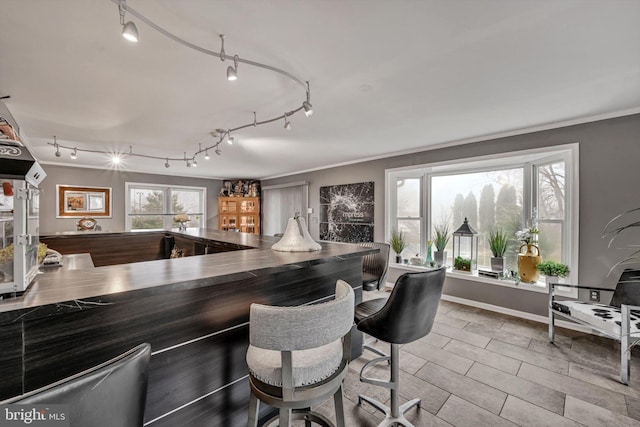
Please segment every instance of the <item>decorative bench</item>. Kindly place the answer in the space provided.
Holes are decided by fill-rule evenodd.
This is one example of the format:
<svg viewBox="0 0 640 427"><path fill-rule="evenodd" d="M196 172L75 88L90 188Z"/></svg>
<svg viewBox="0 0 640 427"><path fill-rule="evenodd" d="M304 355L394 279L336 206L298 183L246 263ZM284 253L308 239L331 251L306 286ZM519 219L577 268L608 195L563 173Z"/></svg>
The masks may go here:
<svg viewBox="0 0 640 427"><path fill-rule="evenodd" d="M549 284L549 341L554 343L554 320L557 315L587 326L603 335L619 341L621 345L621 383L629 385L631 349L635 343L640 342L640 270L625 270L619 280L615 290L602 288L561 284ZM609 306L604 304L571 300L555 300L555 286L614 292Z"/></svg>

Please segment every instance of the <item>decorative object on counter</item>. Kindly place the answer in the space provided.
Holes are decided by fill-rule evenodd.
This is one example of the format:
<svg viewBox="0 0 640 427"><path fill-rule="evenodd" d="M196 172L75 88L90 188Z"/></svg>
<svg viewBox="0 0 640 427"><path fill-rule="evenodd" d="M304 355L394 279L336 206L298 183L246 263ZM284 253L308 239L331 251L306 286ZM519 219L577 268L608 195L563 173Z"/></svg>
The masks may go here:
<svg viewBox="0 0 640 427"><path fill-rule="evenodd" d="M505 260L504 256L507 250L509 243L508 234L501 228L489 231L489 246L493 256L491 259L491 270L495 272L503 273L505 269Z"/></svg>
<svg viewBox="0 0 640 427"><path fill-rule="evenodd" d="M97 225L97 221L93 218L88 217L84 217L84 218L79 219L77 223L77 230L80 231L95 230Z"/></svg>
<svg viewBox="0 0 640 427"><path fill-rule="evenodd" d="M435 236L434 242L436 249L434 253L434 259L436 263L440 266L445 265L447 260L447 254L446 250L445 250L450 238L449 233L449 227L448 223L444 223L434 226Z"/></svg>
<svg viewBox="0 0 640 427"><path fill-rule="evenodd" d="M570 272L570 270L568 266L564 264L553 261L545 261L536 265L536 269L543 275L545 276L545 281L548 286L552 283L557 283L558 278L564 278L568 276Z"/></svg>
<svg viewBox="0 0 640 427"><path fill-rule="evenodd" d="M186 225L190 220L189 216L185 214L179 214L174 216L173 221L179 224L178 225L179 230L186 230Z"/></svg>
<svg viewBox="0 0 640 427"><path fill-rule="evenodd" d="M391 237L388 243L389 243L396 254L396 263L402 263L402 253L408 244L404 232L405 231L393 229L391 233Z"/></svg>
<svg viewBox="0 0 640 427"><path fill-rule="evenodd" d="M63 218L84 217L88 216L95 217L111 217L111 188L84 186L56 185L56 203L58 207L56 218Z"/></svg>
<svg viewBox="0 0 640 427"><path fill-rule="evenodd" d="M433 263L432 250L432 246L433 242L432 240L428 240L427 243L427 256L425 260L425 265L430 265Z"/></svg>
<svg viewBox="0 0 640 427"><path fill-rule="evenodd" d="M524 229L516 232L516 236L523 244L520 246L517 260L518 272L521 281L525 283L535 283L539 278L540 274L536 267L542 261L542 257L539 248L536 244L539 231L535 226L533 227ZM525 250L523 253L523 247Z"/></svg>
<svg viewBox="0 0 640 427"><path fill-rule="evenodd" d="M303 252L318 251L322 249L321 245L314 241L308 232L305 220L297 214L295 217L289 219L284 234L280 240L272 246L272 250L284 252Z"/></svg>
<svg viewBox="0 0 640 427"><path fill-rule="evenodd" d="M452 235L453 239L453 244L454 270L467 271L471 271L477 269L478 243L478 234L469 224L466 216L463 223Z"/></svg>
<svg viewBox="0 0 640 427"><path fill-rule="evenodd" d="M419 266L424 264L425 262L425 261L423 257L419 256L419 254L416 254L414 257L410 258L410 264L413 265Z"/></svg>
<svg viewBox="0 0 640 427"><path fill-rule="evenodd" d="M11 182L7 181L4 181L2 184L3 190L3 194L8 197L13 196L13 188Z"/></svg>
<svg viewBox="0 0 640 427"><path fill-rule="evenodd" d="M175 244L171 252L170 258L172 259L179 258L183 258L184 256L183 250L178 248Z"/></svg>
<svg viewBox="0 0 640 427"><path fill-rule="evenodd" d="M259 180L241 179L235 180L224 180L218 196L225 197L260 197L261 189L261 185Z"/></svg>

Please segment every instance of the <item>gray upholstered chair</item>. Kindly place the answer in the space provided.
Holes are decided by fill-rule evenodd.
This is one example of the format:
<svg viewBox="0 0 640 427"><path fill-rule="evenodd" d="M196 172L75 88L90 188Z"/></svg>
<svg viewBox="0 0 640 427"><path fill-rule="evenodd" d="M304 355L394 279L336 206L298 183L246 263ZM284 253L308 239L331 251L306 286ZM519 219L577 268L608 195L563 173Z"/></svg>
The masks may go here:
<svg viewBox="0 0 640 427"><path fill-rule="evenodd" d="M353 324L354 306L354 292L350 285L340 279L336 285L335 299L319 304L291 307L280 307L252 304L250 311L250 343L246 358L250 373L250 383L251 393L248 426L257 426L259 402L264 402L279 409L279 415L268 421L265 425L289 426L292 420L306 420L307 425L312 421L324 426L333 426L330 420L321 414L310 411L310 407L326 400L333 396L336 414L336 426L345 426L343 405L342 382L346 375L350 353L350 332Z"/></svg>
<svg viewBox="0 0 640 427"><path fill-rule="evenodd" d="M376 242L368 242L364 243L359 243L360 246L380 249L378 253L363 256L363 281L362 285L364 291L369 291L378 290L384 285L382 281L387 272L389 259L390 245L386 243Z"/></svg>
<svg viewBox="0 0 640 427"><path fill-rule="evenodd" d="M70 414L65 414L71 427L110 427L114 426L125 427L138 427L143 425L148 379L148 367L151 353L149 344L144 343L129 351L100 365L44 387L4 401L0 404L57 404L68 405Z"/></svg>
<svg viewBox="0 0 640 427"><path fill-rule="evenodd" d="M392 426L396 425L413 426L404 416L404 413L414 406L420 406L420 399L414 399L402 405L399 404L399 346L416 340L428 334L431 330L442 293L445 276L445 267L439 269L417 273L406 273L398 278L388 299L382 298L365 301L357 305L355 312L355 321L359 330L385 342L390 343L391 354L388 356L376 351L381 356L373 359L365 364L360 371L360 381L389 388L391 392L390 408L374 399L363 395L358 395L358 405L365 401L386 415L380 426ZM372 366L381 362L390 362L390 382L365 376L365 372Z"/></svg>
<svg viewBox="0 0 640 427"><path fill-rule="evenodd" d="M549 305L548 309L549 323L549 341L553 344L555 337L555 317L559 316L589 327L594 330L621 343L621 356L620 377L623 384L628 385L630 380L630 370L631 348L640 341L640 270L627 269L622 274L613 293L610 305L576 300L556 300L555 295L556 286L609 292L613 289L563 284L549 284Z"/></svg>

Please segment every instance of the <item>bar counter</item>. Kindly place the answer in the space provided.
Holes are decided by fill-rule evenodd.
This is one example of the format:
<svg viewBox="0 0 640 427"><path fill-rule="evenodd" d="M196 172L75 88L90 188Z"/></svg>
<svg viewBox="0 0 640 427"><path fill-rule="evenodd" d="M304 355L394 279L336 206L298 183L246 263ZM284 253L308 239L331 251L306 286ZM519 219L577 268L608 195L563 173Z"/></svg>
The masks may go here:
<svg viewBox="0 0 640 427"><path fill-rule="evenodd" d="M245 355L248 342L248 316L250 304L254 302L275 305L295 305L322 301L333 296L336 279L343 279L354 287L357 302L361 301L362 256L376 250L348 244L322 242L322 251L294 253L277 252L270 249L277 238L214 230L174 231L167 233L184 247L223 247L221 253L62 271L41 274L21 297L0 301L0 378L0 400L35 389L103 362L145 341L153 346L144 425L161 426L245 425L249 393ZM115 233L109 232L72 232L46 236L64 246L65 238L88 246L102 239L127 239L150 238L154 232ZM354 356L360 351L359 340L354 339ZM158 238L167 237L164 231Z"/></svg>

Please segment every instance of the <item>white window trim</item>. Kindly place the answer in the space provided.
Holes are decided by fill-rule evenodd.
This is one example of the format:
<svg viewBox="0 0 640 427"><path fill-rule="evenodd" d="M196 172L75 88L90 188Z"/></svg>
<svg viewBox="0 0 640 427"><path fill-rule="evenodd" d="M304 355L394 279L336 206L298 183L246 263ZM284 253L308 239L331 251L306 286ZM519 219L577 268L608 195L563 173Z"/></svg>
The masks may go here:
<svg viewBox="0 0 640 427"><path fill-rule="evenodd" d="M135 187L156 188L163 191L170 189L181 189L202 191L202 223L202 228L207 228L207 188L203 187L179 185L135 182L125 182L125 231L142 231L142 230L131 230L130 200L129 195L131 187ZM171 229L173 221L172 222L173 214L171 213L167 213L163 214L158 214L164 217L163 223L165 228L159 229L147 229L143 231L163 230ZM170 202L165 199L165 204Z"/></svg>
<svg viewBox="0 0 640 427"><path fill-rule="evenodd" d="M385 240L389 241L397 213L395 183L398 178L425 176L429 179L435 173L441 173L458 170L463 168L467 171L474 168L474 164L478 164L478 170L487 168L484 162L493 162L491 169L512 166L523 163L522 158L531 156L538 157L535 161L540 162L552 156L563 155L565 162L565 186L570 189L565 200L568 226L566 231L570 247L563 248L571 271L570 277L564 281L568 283L578 284L579 252L579 142L567 144L516 151L461 159L395 168L385 170ZM547 293L547 286L541 283L535 284L518 283L479 276L475 273L461 273L448 271L446 276L462 279L536 292ZM421 229L426 230L425 240L430 235L432 228L430 213L429 198L421 191L423 210ZM409 271L422 271L422 267L410 266L402 264L391 263L389 267ZM577 298L577 289L567 289L567 291L558 290L558 295ZM427 181L422 183L430 188L431 182ZM525 172L525 186L528 178Z"/></svg>

